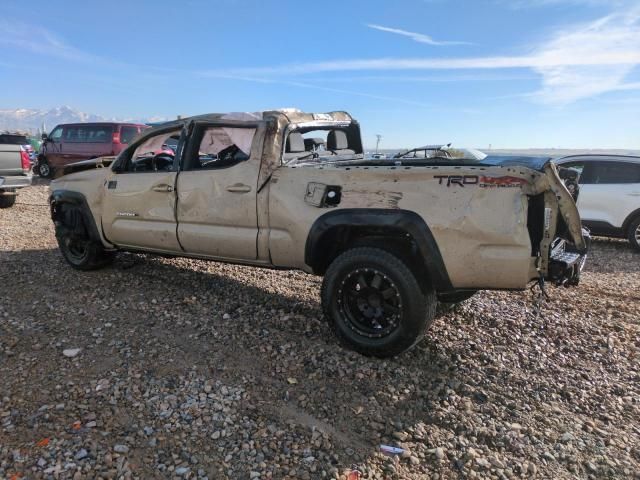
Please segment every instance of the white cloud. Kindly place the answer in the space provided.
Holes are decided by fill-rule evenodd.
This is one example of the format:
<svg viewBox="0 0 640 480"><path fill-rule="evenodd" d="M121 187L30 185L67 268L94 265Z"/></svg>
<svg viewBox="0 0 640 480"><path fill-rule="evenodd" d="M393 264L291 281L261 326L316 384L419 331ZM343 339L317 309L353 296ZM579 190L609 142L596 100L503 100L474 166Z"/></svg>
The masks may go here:
<svg viewBox="0 0 640 480"><path fill-rule="evenodd" d="M67 44L47 30L43 28L14 21L0 20L0 45L7 47L30 51L33 53L75 61L97 61L98 57L93 56Z"/></svg>
<svg viewBox="0 0 640 480"><path fill-rule="evenodd" d="M534 68L542 77L542 87L536 94L538 98L547 103L563 104L624 88L626 79L640 63L640 14L633 12L625 14L610 15L589 24L557 35L537 50L537 56L543 60L543 64ZM612 62L597 62L590 64L572 64L569 59L587 57L598 58L609 57L617 60Z"/></svg>
<svg viewBox="0 0 640 480"><path fill-rule="evenodd" d="M637 8L631 8L622 13L612 14L585 25L564 27L560 32L525 55L448 58L390 58L339 60L268 67L248 68L226 71L227 74L251 76L286 76L328 72L365 71L436 70L528 69L540 75L542 84L539 90L528 96L547 103L563 104L621 89L636 89L627 87L626 80L640 63L640 3Z"/></svg>
<svg viewBox="0 0 640 480"><path fill-rule="evenodd" d="M342 60L308 63L293 64L271 67L244 68L227 70L228 74L249 75L270 75L305 74L324 72L358 71L423 70L492 69L525 68L539 68L571 66L588 66L640 64L640 50L627 49L623 51L608 53L604 52L580 57L567 57L556 55L544 55L545 51L536 55L516 56L474 57L452 58L389 58Z"/></svg>
<svg viewBox="0 0 640 480"><path fill-rule="evenodd" d="M457 41L436 41L431 36L424 34L412 32L400 29L387 27L375 24L366 25L370 28L385 32L391 33L407 37L418 43L422 43L434 46L442 46L465 45L471 45L467 42Z"/></svg>

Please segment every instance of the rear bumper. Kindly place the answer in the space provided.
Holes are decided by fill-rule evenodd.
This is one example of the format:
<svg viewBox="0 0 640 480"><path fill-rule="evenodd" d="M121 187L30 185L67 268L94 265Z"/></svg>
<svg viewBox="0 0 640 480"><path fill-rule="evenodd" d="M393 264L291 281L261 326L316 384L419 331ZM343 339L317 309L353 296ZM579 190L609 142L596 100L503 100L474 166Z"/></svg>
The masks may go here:
<svg viewBox="0 0 640 480"><path fill-rule="evenodd" d="M32 185L32 175L17 175L15 176L0 176L0 191L7 189L23 188Z"/></svg>
<svg viewBox="0 0 640 480"><path fill-rule="evenodd" d="M582 235L585 241L586 247L578 251L575 246L562 240L553 247L550 255L549 270L549 279L557 285L567 287L579 285L580 276L586 262L591 239L589 231L583 228Z"/></svg>

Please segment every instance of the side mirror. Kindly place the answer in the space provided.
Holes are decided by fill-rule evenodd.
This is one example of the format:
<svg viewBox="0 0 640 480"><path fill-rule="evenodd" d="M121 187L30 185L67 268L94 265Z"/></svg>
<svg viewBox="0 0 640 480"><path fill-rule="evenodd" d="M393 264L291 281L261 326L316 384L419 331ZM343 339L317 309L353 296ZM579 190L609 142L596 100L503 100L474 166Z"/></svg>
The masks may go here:
<svg viewBox="0 0 640 480"><path fill-rule="evenodd" d="M46 140L47 142L49 138L47 134L47 133L42 133L41 137L42 141L46 142Z"/></svg>

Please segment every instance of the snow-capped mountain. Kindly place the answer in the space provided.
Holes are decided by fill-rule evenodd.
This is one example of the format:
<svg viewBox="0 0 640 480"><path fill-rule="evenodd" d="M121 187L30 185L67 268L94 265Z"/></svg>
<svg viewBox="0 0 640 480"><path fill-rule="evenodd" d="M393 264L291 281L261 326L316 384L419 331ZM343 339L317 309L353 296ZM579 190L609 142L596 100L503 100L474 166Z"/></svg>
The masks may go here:
<svg viewBox="0 0 640 480"><path fill-rule="evenodd" d="M46 110L42 109L0 109L0 130L25 130L29 132L34 133L41 131L44 125L47 132L60 123L94 122L107 121L132 121L144 123L148 121L161 121L165 119L124 119L110 118L99 115L85 113L74 109L68 106L62 106Z"/></svg>

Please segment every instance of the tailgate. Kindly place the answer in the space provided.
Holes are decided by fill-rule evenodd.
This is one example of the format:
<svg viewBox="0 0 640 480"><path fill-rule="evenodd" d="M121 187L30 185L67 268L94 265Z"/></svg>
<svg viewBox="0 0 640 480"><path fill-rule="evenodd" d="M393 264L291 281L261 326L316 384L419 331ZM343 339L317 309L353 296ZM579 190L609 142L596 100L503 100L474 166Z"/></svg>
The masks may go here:
<svg viewBox="0 0 640 480"><path fill-rule="evenodd" d="M536 191L544 195L543 235L540 244L540 257L537 266L541 276L552 281L557 285L569 286L578 284L581 272L585 264L589 241L589 233L581 227L581 221L576 204L559 175L555 163L549 162L544 165L543 174L535 183Z"/></svg>
<svg viewBox="0 0 640 480"><path fill-rule="evenodd" d="M0 177L5 176L23 175L21 156L21 145L0 144Z"/></svg>
<svg viewBox="0 0 640 480"><path fill-rule="evenodd" d="M564 184L559 175L556 167L553 162L549 162L545 165L544 170L551 190L556 196L559 210L570 234L577 251L581 253L586 253L587 248L587 244L581 224L581 220L578 211L576 203Z"/></svg>

